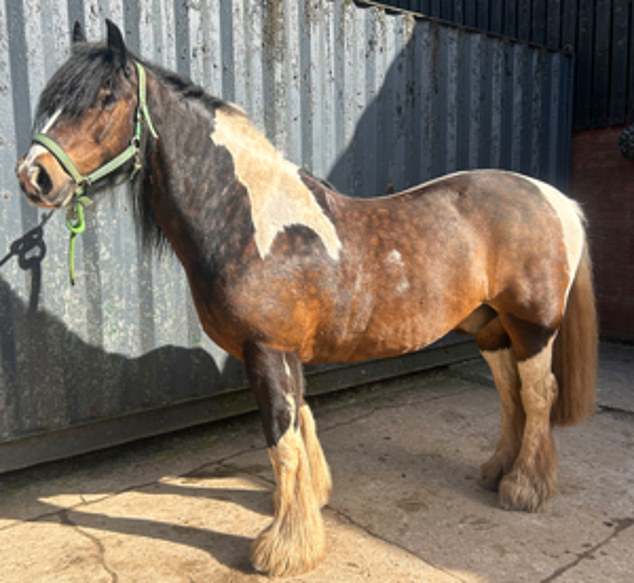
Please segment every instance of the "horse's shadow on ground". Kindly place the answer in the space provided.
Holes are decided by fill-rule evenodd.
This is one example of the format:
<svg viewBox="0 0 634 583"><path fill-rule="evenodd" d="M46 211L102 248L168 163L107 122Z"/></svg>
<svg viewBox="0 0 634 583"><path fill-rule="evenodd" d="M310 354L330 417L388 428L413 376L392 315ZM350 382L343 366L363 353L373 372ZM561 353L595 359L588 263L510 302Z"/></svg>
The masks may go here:
<svg viewBox="0 0 634 583"><path fill-rule="evenodd" d="M79 509L61 509L54 505L45 503L50 512L38 518L37 522L59 523L74 528L108 532L145 538L155 539L196 548L207 553L222 565L246 573L252 573L253 570L249 562L249 551L252 539L248 537L202 528L141 518L133 518L114 516L102 513L84 512ZM185 489L181 492L172 488L164 488L162 485L152 489L152 494L172 494L201 496L214 500L231 502L255 509L256 513L270 504L270 495L266 492L205 488L200 492L193 492L198 489ZM264 501L265 496L269 503Z"/></svg>
<svg viewBox="0 0 634 583"><path fill-rule="evenodd" d="M181 545L185 544L210 554L220 563L229 568L248 574L254 573L249 561L249 551L252 539L243 536L229 534L211 530L169 523L165 524L145 519L114 517L103 514L85 513L74 511L70 514L64 511L61 514L63 523L76 528L88 528L98 530L106 530L110 532L149 538L155 538Z"/></svg>

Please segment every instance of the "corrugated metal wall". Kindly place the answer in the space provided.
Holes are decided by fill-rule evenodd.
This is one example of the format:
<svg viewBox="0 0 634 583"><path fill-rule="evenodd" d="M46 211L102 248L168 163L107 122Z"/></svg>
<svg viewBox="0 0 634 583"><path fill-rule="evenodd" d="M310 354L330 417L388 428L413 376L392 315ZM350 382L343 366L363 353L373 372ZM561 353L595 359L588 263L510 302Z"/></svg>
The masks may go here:
<svg viewBox="0 0 634 583"><path fill-rule="evenodd" d="M88 213L88 231L78 246L78 284L73 290L67 283L67 236L61 215L50 218L28 206L19 192L12 172L17 154L28 146L35 103L46 81L68 54L71 23L80 19L90 39L102 38L105 16L123 24L130 47L150 59L190 76L216 94L240 103L294 161L305 165L346 192L365 195L401 188L458 168L493 166L512 168L562 184L568 175L572 60L569 56L500 40L410 17L390 16L377 9L358 9L351 1L230 1L102 0L98 1L8 0L0 6L0 442L187 401L244 384L240 367L201 334L181 271L172 256L160 259L143 255L136 240L129 201L121 189Z"/></svg>
<svg viewBox="0 0 634 583"><path fill-rule="evenodd" d="M577 129L583 129L625 124L634 121L634 0L379 0L383 4L414 11L460 24L546 46L553 49L571 48L576 54L576 71L574 124Z"/></svg>

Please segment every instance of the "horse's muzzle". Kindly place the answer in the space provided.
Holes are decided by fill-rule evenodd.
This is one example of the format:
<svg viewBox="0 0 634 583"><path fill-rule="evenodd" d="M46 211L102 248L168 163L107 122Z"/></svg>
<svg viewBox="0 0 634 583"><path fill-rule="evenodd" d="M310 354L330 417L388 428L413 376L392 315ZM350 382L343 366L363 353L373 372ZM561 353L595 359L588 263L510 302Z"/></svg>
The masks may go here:
<svg viewBox="0 0 634 583"><path fill-rule="evenodd" d="M40 163L39 159L33 160L32 157L27 155L19 159L16 165L16 176L21 189L31 203L41 207L48 208L60 206L61 202L65 197L63 193L67 192L66 184L59 184L56 189L54 181L44 163ZM67 182L65 175L62 182Z"/></svg>
<svg viewBox="0 0 634 583"><path fill-rule="evenodd" d="M38 200L41 195L46 196L50 191L52 187L52 182L48 174L44 168L37 164L27 164L23 159L18 162L16 169L16 174L21 188L28 197L34 200Z"/></svg>

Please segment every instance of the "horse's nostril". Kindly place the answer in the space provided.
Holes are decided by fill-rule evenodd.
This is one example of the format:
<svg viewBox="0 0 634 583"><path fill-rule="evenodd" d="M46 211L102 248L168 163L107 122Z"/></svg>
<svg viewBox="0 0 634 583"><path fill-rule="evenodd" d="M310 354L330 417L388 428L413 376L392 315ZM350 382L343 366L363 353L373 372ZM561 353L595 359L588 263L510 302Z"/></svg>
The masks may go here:
<svg viewBox="0 0 634 583"><path fill-rule="evenodd" d="M38 164L37 167L39 171L37 174L36 179L37 186L39 187L40 192L44 195L48 194L52 188L52 182L50 177L46 170L42 166Z"/></svg>

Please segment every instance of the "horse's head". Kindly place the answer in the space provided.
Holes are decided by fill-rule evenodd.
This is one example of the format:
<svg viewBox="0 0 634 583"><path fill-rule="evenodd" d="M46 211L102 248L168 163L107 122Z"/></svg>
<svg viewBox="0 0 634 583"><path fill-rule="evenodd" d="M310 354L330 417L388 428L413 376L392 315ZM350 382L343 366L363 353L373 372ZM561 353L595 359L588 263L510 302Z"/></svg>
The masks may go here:
<svg viewBox="0 0 634 583"><path fill-rule="evenodd" d="M16 171L20 186L30 201L41 207L59 207L69 203L79 184L135 142L135 127L138 98L137 89L139 74L128 54L120 31L112 22L107 21L108 32L106 44L88 44L77 22L74 27L72 55L52 77L43 91L38 105L34 127L36 134L28 152L17 162Z"/></svg>

